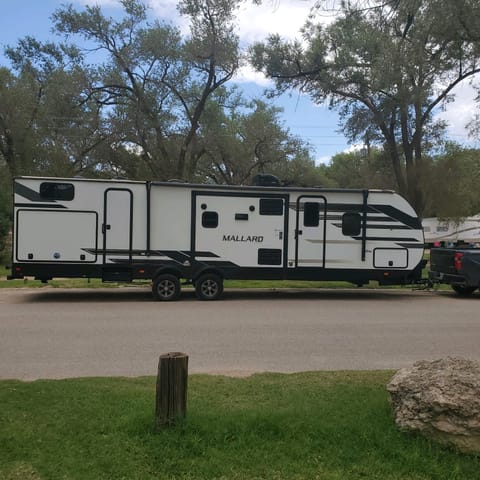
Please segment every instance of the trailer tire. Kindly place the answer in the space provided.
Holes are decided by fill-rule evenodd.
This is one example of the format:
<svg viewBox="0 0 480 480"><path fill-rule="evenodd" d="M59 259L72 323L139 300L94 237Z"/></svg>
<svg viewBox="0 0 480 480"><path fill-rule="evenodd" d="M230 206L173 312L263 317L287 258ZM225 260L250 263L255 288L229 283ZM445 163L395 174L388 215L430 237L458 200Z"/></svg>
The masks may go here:
<svg viewBox="0 0 480 480"><path fill-rule="evenodd" d="M222 295L223 291L223 279L219 275L212 273L207 273L200 276L195 282L195 289L197 297L201 300L216 300Z"/></svg>
<svg viewBox="0 0 480 480"><path fill-rule="evenodd" d="M152 286L152 292L153 296L156 300L163 301L173 301L178 299L180 295L181 291L180 282L178 277L174 275L170 274L159 274L154 280Z"/></svg>
<svg viewBox="0 0 480 480"><path fill-rule="evenodd" d="M462 296L467 296L473 294L477 287L458 285L459 284L455 284L451 285L452 289L458 294Z"/></svg>

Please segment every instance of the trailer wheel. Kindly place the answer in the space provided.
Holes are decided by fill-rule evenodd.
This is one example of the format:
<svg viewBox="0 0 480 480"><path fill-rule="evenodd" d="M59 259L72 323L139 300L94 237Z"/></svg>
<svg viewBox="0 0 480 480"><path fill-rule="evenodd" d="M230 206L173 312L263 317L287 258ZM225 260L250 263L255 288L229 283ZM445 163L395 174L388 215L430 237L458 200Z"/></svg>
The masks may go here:
<svg viewBox="0 0 480 480"><path fill-rule="evenodd" d="M173 301L177 299L180 295L181 290L179 278L174 275L170 274L161 274L155 278L152 287L152 294L156 300L165 301Z"/></svg>
<svg viewBox="0 0 480 480"><path fill-rule="evenodd" d="M195 282L195 288L197 297L201 300L216 300L222 295L223 291L223 282L222 278L218 275L212 273L208 273L199 277Z"/></svg>
<svg viewBox="0 0 480 480"><path fill-rule="evenodd" d="M451 285L452 289L458 294L464 296L470 295L475 291L477 287L459 285L455 284Z"/></svg>

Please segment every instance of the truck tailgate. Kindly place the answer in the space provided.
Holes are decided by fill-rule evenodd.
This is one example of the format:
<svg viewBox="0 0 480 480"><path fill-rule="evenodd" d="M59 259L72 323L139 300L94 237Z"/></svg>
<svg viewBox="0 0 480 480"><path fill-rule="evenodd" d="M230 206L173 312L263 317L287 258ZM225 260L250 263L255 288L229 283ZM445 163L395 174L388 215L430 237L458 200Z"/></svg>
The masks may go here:
<svg viewBox="0 0 480 480"><path fill-rule="evenodd" d="M430 253L430 270L447 274L457 274L455 267L454 260L455 250L451 249L447 249L433 248Z"/></svg>

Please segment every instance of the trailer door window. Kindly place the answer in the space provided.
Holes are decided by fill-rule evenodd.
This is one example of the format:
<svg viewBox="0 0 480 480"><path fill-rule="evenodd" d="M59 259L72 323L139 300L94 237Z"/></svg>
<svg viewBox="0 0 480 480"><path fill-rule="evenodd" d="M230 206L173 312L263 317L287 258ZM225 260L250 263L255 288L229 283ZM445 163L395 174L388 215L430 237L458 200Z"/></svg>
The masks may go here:
<svg viewBox="0 0 480 480"><path fill-rule="evenodd" d="M283 199L279 198L265 198L260 200L260 215L273 215L280 216L284 214Z"/></svg>
<svg viewBox="0 0 480 480"><path fill-rule="evenodd" d="M304 226L309 227L319 227L320 209L320 204L317 202L305 202L304 207Z"/></svg>
<svg viewBox="0 0 480 480"><path fill-rule="evenodd" d="M69 183L63 183L43 182L40 186L40 198L47 200L58 200L69 201L73 200L74 196L74 185Z"/></svg>
<svg viewBox="0 0 480 480"><path fill-rule="evenodd" d="M202 226L205 228L217 228L218 224L218 213L214 211L206 211L202 213Z"/></svg>
<svg viewBox="0 0 480 480"><path fill-rule="evenodd" d="M356 212L346 212L342 218L342 231L343 235L348 236L356 236L360 234L361 230L361 215Z"/></svg>

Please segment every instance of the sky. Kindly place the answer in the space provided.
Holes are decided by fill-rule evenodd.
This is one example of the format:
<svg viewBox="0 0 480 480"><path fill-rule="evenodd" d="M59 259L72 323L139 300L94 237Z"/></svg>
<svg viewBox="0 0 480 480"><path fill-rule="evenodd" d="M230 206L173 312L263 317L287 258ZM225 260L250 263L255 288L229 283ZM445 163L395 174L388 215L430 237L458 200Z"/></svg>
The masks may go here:
<svg viewBox="0 0 480 480"><path fill-rule="evenodd" d="M308 97L297 92L291 92L276 99L274 103L284 109L281 118L292 134L300 137L313 147L312 152L316 163L328 163L332 156L338 153L352 150L356 146L349 145L347 139L339 132L338 115L326 106L313 104ZM80 10L85 4L98 4L105 8L106 14L115 16L121 11L118 0L17 0L13 2L6 0L0 0L2 7L2 27L0 31L0 65L8 64L2 53L5 45L14 45L18 39L28 35L43 41L56 38L51 32L50 16L58 8L67 3L71 3ZM306 19L315 0L264 0L261 6L243 5L237 16L239 36L243 45L262 40L270 33L279 33L286 39L299 38L299 31ZM460 86L455 92L457 96L456 101L448 106L447 110L438 114L450 124L448 131L449 138L462 144L468 144L469 140L465 126L475 113L474 92L470 85L465 84ZM256 98L262 96L265 89L273 85L260 74L247 67L242 69L234 80L247 98ZM152 19L158 18L170 21L186 31L187 25L182 23L176 11L176 0L144 0L149 6Z"/></svg>

